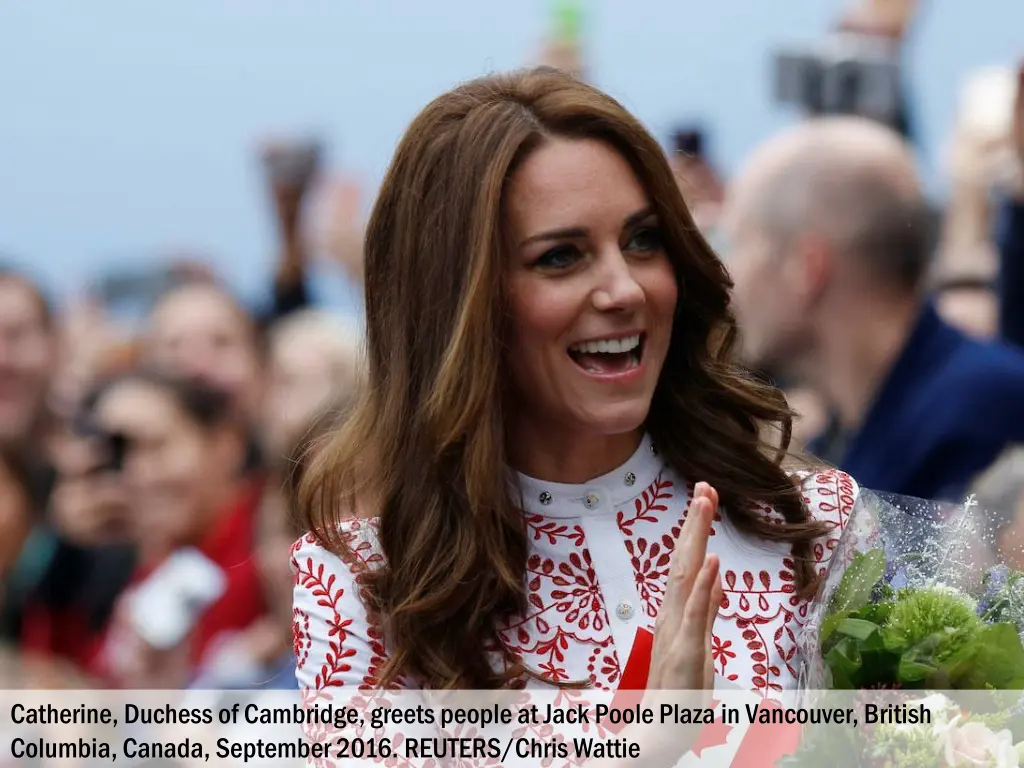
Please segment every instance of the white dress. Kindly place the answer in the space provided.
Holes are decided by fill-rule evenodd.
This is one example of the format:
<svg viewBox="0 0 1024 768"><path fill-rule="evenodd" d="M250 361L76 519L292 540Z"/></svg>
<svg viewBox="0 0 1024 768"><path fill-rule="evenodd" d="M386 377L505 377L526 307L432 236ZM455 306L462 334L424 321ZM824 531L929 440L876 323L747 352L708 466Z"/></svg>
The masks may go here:
<svg viewBox="0 0 1024 768"><path fill-rule="evenodd" d="M648 438L621 468L583 485L551 484L520 476L531 551L525 576L529 613L501 628L503 640L531 669L553 680L589 681L598 689L616 689L639 627L652 629L664 595L669 559L685 518L693 487L662 461ZM769 695L796 687L798 672L796 635L807 614L808 603L797 596L789 545L757 541L741 536L724 518L716 517L708 549L719 556L725 592L712 643L716 674L724 686ZM292 547L292 565L295 576L293 621L298 684L307 694L336 686L355 688L373 687L388 650L385 636L367 617L352 568L306 535ZM831 524L831 532L812 547L818 570L824 572L856 501L858 488L851 477L833 469L808 475L803 481L805 500L815 519ZM360 559L371 568L384 561L375 543L374 520L348 520L343 526ZM766 506L765 515L777 515Z"/></svg>

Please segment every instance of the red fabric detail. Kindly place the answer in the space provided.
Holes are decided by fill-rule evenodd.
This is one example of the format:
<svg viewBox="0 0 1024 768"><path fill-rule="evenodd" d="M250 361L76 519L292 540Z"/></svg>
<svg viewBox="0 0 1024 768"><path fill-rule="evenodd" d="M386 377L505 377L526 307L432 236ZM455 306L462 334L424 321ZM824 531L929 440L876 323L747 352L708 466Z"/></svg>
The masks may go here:
<svg viewBox="0 0 1024 768"><path fill-rule="evenodd" d="M91 669L102 647L105 629L97 631L90 629L87 616L73 606L58 610L41 605L28 607L23 614L19 647L25 652L46 657L61 657L86 670Z"/></svg>
<svg viewBox="0 0 1024 768"><path fill-rule="evenodd" d="M212 641L223 632L244 629L266 612L263 587L255 555L255 519L263 483L252 483L242 493L232 509L227 512L197 548L223 569L227 579L224 594L204 614L196 626L191 655L194 664L200 660Z"/></svg>
<svg viewBox="0 0 1024 768"><path fill-rule="evenodd" d="M638 628L636 635L618 690L623 691L645 691L647 686L653 647L653 632L644 628Z"/></svg>
<svg viewBox="0 0 1024 768"><path fill-rule="evenodd" d="M653 632L644 628L638 628L620 683L610 705L613 710L631 710L641 703L647 686L653 647ZM606 729L617 734L627 726L621 724L606 724Z"/></svg>
<svg viewBox="0 0 1024 768"><path fill-rule="evenodd" d="M208 608L196 624L191 637L190 662L193 668L197 667L212 644L223 632L243 630L266 613L263 585L255 556L255 538L256 514L263 487L263 483L254 481L246 485L230 508L226 511L196 548L222 569L226 578L225 590L220 599ZM107 646L110 628L108 625L90 658L86 669L96 676L115 682L106 654L98 652ZM143 581L158 568L162 560L136 569L128 584L129 589Z"/></svg>

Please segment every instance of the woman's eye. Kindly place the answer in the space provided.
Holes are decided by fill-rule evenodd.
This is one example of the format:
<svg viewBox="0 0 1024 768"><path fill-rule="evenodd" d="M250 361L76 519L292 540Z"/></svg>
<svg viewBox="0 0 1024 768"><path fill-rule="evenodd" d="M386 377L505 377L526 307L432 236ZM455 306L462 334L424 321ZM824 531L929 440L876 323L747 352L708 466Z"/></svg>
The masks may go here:
<svg viewBox="0 0 1024 768"><path fill-rule="evenodd" d="M535 261L535 266L550 269L563 269L571 266L581 257L581 253L577 247L572 245L561 245L548 250Z"/></svg>
<svg viewBox="0 0 1024 768"><path fill-rule="evenodd" d="M660 230L655 227L645 227L635 232L626 246L626 250L630 251L645 252L658 251L664 249L664 239Z"/></svg>

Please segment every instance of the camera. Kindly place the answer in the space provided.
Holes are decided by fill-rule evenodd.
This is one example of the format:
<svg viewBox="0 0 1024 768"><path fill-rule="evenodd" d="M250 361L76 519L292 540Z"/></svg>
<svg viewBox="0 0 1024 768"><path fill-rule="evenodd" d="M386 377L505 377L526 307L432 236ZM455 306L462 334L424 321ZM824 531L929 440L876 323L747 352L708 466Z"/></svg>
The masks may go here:
<svg viewBox="0 0 1024 768"><path fill-rule="evenodd" d="M129 597L129 619L135 632L155 649L167 649L175 647L187 637L207 609L223 595L227 585L227 577L222 569L197 549L186 548L174 551Z"/></svg>
<svg viewBox="0 0 1024 768"><path fill-rule="evenodd" d="M100 462L92 467L90 474L120 473L124 468L125 461L130 445L130 441L127 435L119 432L111 432L101 427L88 415L82 414L75 419L72 426L76 436L94 441L99 449Z"/></svg>
<svg viewBox="0 0 1024 768"><path fill-rule="evenodd" d="M783 50L776 54L774 62L776 100L780 103L797 106L812 115L853 115L873 119L897 129L901 126L901 66L898 52L890 43L865 35L843 34L831 39L823 47L806 50Z"/></svg>
<svg viewBox="0 0 1024 768"><path fill-rule="evenodd" d="M691 157L699 158L704 156L704 148L705 142L703 130L698 128L680 128L673 134L673 147L676 152Z"/></svg>

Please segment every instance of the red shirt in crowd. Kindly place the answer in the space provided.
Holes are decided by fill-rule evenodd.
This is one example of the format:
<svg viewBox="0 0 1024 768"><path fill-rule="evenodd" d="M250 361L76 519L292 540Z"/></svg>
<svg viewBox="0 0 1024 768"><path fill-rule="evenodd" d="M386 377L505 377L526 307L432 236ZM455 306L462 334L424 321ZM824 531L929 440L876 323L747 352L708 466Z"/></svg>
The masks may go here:
<svg viewBox="0 0 1024 768"><path fill-rule="evenodd" d="M203 613L191 636L190 661L194 669L212 644L222 633L244 629L266 612L266 606L255 553L256 514L263 484L254 482L247 485L237 500L196 548L224 571L226 581L223 595ZM109 624L98 631L90 631L87 618L77 605L58 611L42 606L28 612L23 623L23 648L28 651L61 656L70 660L92 675L113 682L105 654L111 634ZM128 590L141 583L159 566L159 562L146 567L136 568L127 585Z"/></svg>

